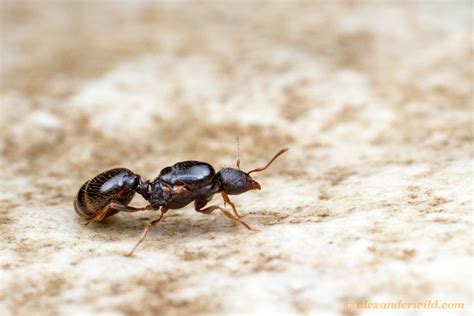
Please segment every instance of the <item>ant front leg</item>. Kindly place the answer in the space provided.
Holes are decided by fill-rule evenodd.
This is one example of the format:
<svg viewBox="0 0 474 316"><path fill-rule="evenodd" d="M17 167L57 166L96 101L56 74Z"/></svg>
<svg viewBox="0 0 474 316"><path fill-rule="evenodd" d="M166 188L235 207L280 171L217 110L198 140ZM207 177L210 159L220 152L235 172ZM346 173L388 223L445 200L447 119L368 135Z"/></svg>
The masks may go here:
<svg viewBox="0 0 474 316"><path fill-rule="evenodd" d="M231 202L229 196L223 191L222 190L221 194L223 198L224 202L224 206L226 206L226 204L229 204L231 207L233 212L236 217L241 218L245 216L246 215L239 215L235 206L233 202Z"/></svg>
<svg viewBox="0 0 474 316"><path fill-rule="evenodd" d="M238 222L244 226L248 229L254 231L259 231L257 230L252 228L252 227L242 220L235 215L229 212L223 207L219 205L214 205L204 208L203 207L208 203L209 199L205 199L201 200L196 200L195 203L195 210L198 212L205 214L209 214L213 212L214 210L219 209L224 215L232 220Z"/></svg>
<svg viewBox="0 0 474 316"><path fill-rule="evenodd" d="M161 206L161 213L159 218L145 225L144 229L138 241L132 250L127 254L125 255L129 257L133 255L134 252L138 247L145 239L151 227L155 225L160 222L164 215L164 214L169 210Z"/></svg>

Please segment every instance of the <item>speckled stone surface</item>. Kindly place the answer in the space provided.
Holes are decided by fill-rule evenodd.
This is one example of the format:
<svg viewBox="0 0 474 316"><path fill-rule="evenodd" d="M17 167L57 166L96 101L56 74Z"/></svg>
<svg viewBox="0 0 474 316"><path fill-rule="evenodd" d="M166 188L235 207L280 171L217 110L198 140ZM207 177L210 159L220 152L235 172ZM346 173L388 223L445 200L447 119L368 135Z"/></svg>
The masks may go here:
<svg viewBox="0 0 474 316"><path fill-rule="evenodd" d="M378 311L358 309L346 303L438 300L464 303L464 309L440 311L445 315L472 315L473 107L472 2L291 2L143 2L111 1L103 2L1 1L1 102L0 315L83 315L94 314L135 315L246 314L380 315ZM163 167L188 159L207 161L217 168L235 165L235 137L240 134L242 167L245 171L263 165L280 147L292 148L268 170L256 176L263 190L231 197L249 224L261 231L254 234L217 213L206 215L196 213L192 206L168 212L133 258L122 256L134 246L145 224L158 213L118 214L103 222L86 225L73 212L72 201L82 183L105 169L124 166L152 180ZM433 310L403 310L404 315L433 315ZM131 204L145 206L145 201L137 196ZM384 310L386 314L399 315L399 310ZM212 202L223 203L217 195Z"/></svg>

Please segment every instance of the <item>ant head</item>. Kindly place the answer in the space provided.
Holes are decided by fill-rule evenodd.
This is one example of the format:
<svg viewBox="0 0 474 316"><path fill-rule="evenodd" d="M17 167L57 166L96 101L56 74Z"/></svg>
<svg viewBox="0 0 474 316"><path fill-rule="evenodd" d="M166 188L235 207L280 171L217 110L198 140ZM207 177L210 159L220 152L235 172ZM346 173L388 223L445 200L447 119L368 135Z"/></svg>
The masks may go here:
<svg viewBox="0 0 474 316"><path fill-rule="evenodd" d="M224 192L230 195L240 194L253 189L257 189L260 190L261 188L260 184L251 178L249 174L237 169L231 168L223 168L218 172Z"/></svg>
<svg viewBox="0 0 474 316"><path fill-rule="evenodd" d="M222 186L224 192L230 195L234 195L243 193L247 191L256 189L260 191L261 187L257 181L253 180L250 174L254 172L259 172L264 170L277 158L282 154L289 150L288 148L283 149L278 152L264 167L254 169L248 172L241 171L240 168L239 137L237 140L237 165L238 169L232 168L225 168L221 169L218 173Z"/></svg>

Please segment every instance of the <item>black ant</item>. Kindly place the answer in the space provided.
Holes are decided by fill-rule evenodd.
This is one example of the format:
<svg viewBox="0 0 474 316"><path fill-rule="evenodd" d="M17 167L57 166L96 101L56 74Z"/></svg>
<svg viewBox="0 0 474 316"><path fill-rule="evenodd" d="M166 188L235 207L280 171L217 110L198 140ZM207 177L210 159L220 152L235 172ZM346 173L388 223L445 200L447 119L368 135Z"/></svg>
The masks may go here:
<svg viewBox="0 0 474 316"><path fill-rule="evenodd" d="M126 256L131 256L136 249L144 240L150 228L158 223L169 209L179 209L194 201L196 211L205 214L209 214L217 208L227 217L241 224L250 230L255 230L240 218L235 206L230 200L228 195L237 195L250 190L261 189L260 184L251 178L250 173L264 171L277 157L286 152L288 148L282 149L263 167L254 169L248 172L241 171L240 166L239 143L237 138L237 168L223 168L216 173L213 167L208 163L196 161L183 161L162 169L157 178L151 182L142 180L140 176L125 168L116 168L104 172L83 184L78 193L74 202L75 211L82 217L86 218L88 223L92 221L99 222L119 212L135 212L149 210L160 210L161 214L158 219L152 221L146 225L136 245ZM205 206L217 192L222 194L224 205L229 204L233 210L231 214L225 207L218 205ZM140 208L128 206L134 196L135 192L139 194L150 204Z"/></svg>

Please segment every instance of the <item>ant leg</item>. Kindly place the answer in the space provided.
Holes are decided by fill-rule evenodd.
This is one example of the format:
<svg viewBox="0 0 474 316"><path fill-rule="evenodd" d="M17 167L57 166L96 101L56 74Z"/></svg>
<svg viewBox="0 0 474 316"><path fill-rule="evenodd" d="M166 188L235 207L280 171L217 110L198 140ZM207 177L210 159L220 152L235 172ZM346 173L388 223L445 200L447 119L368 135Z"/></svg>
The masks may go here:
<svg viewBox="0 0 474 316"><path fill-rule="evenodd" d="M218 209L227 217L237 222L238 222L244 226L248 229L254 231L259 231L255 229L254 229L247 224L247 223L240 219L236 216L228 212L224 207L217 205L213 205L203 209L199 208L196 205L196 211L197 211L204 214L209 214L213 211L217 209Z"/></svg>
<svg viewBox="0 0 474 316"><path fill-rule="evenodd" d="M245 222L234 215L228 212L228 211L224 209L226 208L218 207L225 216L231 219L240 223L246 227L248 229L254 231L260 231L251 227Z"/></svg>
<svg viewBox="0 0 474 316"><path fill-rule="evenodd" d="M138 247L145 239L151 227L155 225L159 222L160 222L167 210L168 209L166 209L162 207L161 209L161 213L159 218L145 225L144 229L138 241L132 250L127 254L125 255L129 257L133 255L134 252Z"/></svg>
<svg viewBox="0 0 474 316"><path fill-rule="evenodd" d="M86 225L93 221L101 222L102 221L106 218L115 214L119 212L132 212L143 211L153 209L150 205L147 206L139 208L128 206L118 202L111 202L101 209L98 210L92 218L91 218L85 223Z"/></svg>
<svg viewBox="0 0 474 316"><path fill-rule="evenodd" d="M223 198L224 202L224 206L226 206L226 204L229 204L231 207L233 212L236 217L241 218L245 216L245 215L243 216L239 215L235 206L233 202L231 202L229 197L225 192L221 192L221 194Z"/></svg>

